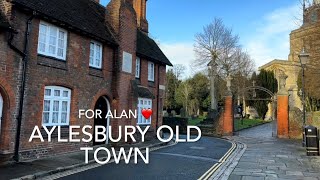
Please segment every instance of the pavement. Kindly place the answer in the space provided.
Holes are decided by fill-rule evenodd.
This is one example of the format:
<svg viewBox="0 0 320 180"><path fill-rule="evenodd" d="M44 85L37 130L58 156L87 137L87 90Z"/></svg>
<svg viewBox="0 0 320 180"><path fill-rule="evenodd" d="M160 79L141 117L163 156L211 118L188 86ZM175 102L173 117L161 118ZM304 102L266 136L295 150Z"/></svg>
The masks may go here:
<svg viewBox="0 0 320 180"><path fill-rule="evenodd" d="M84 163L85 156L84 151L78 151L71 153L65 154L44 158L31 161L17 163L13 163L5 165L0 166L0 180L4 180L18 178L24 177L21 179L37 179L48 175L66 171L69 170L82 167L88 165ZM152 148L164 146L169 143L163 143L156 139L148 141L142 143L138 143L133 145L127 144L120 146L126 149L130 147L137 147L143 149L147 147ZM89 164L95 164L95 161L93 159L93 150L89 154ZM106 156L106 155L102 150L99 154L99 158ZM105 147L110 148L110 145L106 145Z"/></svg>
<svg viewBox="0 0 320 180"><path fill-rule="evenodd" d="M266 124L249 129L240 131L238 136L229 137L229 139L246 145L246 149L243 153L240 158L233 162L235 165L225 170L231 172L228 177L224 177L220 179L241 180L255 180L288 179L293 180L297 179L314 180L320 179L320 156L306 156L306 150L302 147L301 140L297 140L279 139L272 137L273 125L270 123Z"/></svg>

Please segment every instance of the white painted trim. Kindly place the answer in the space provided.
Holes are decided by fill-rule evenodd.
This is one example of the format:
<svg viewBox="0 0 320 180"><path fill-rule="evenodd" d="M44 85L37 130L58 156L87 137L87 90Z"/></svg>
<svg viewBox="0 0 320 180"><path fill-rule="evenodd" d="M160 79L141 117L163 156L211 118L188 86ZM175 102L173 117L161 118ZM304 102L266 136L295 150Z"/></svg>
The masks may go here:
<svg viewBox="0 0 320 180"><path fill-rule="evenodd" d="M148 64L148 81L154 82L155 76L155 64L154 63L149 61Z"/></svg>
<svg viewBox="0 0 320 180"><path fill-rule="evenodd" d="M102 65L103 57L102 58L103 52L103 45L100 43L96 41L93 41L93 39L90 43L90 51L89 62L89 66L95 68L102 69ZM98 66L96 64L95 66L96 54L97 54L96 50L96 46L100 46L100 62ZM90 64L91 50L91 44L95 45L94 46L93 52L94 50L93 56L94 60L93 64Z"/></svg>
<svg viewBox="0 0 320 180"><path fill-rule="evenodd" d="M40 21L39 27L38 44L38 51L37 49L38 54L42 54L43 55L52 57L66 61L67 45L67 36L68 32L65 30L59 27L43 21ZM57 28L56 44L56 50L55 54L51 54L50 55L49 50L50 32L48 32L49 28L49 27L53 27ZM45 47L45 52L41 52L40 49L40 26L43 25L47 26L46 38ZM59 34L59 30L60 31L64 33L64 44L63 53L63 57L57 55L58 51Z"/></svg>
<svg viewBox="0 0 320 180"><path fill-rule="evenodd" d="M138 98L138 102L137 106L138 110L137 125L150 125L152 120L152 116L148 119L150 120L145 119L142 115L142 114L141 110L144 109L148 109L148 108L152 109L152 99L144 98ZM146 103L140 104L141 99L144 103L145 102L149 103L150 101L150 105L148 104L144 104ZM140 116L141 118L139 122L139 120Z"/></svg>
<svg viewBox="0 0 320 180"><path fill-rule="evenodd" d="M58 86L46 86L44 89L43 109L42 112L42 125L45 126L68 126L69 124L70 118L71 100L71 90L67 88ZM53 107L53 102L55 101L59 101L59 108L58 123L52 123ZM43 117L45 104L44 102L46 101L50 101L50 107L49 111L46 111L47 113L49 112L49 123L43 123ZM61 123L62 104L61 101L67 101L67 118L65 123ZM60 92L60 96L54 96L54 92L55 90L59 90ZM45 91L47 90L51 90L51 92L50 96L45 95ZM68 97L63 97L63 92L66 91L68 92Z"/></svg>
<svg viewBox="0 0 320 180"><path fill-rule="evenodd" d="M136 78L140 78L141 63L141 60L138 56L136 59L136 64L135 68L136 66L135 76Z"/></svg>

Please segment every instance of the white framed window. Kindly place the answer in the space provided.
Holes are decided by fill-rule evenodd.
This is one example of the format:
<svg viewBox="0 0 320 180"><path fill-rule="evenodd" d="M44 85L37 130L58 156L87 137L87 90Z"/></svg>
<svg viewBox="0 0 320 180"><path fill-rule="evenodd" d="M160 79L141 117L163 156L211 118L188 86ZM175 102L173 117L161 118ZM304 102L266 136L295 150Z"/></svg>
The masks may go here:
<svg viewBox="0 0 320 180"><path fill-rule="evenodd" d="M138 106L137 104L138 110L138 115L137 124L140 125L150 125L151 123L152 116L151 115L149 119L145 119L144 116L143 116L141 111L144 109L152 109L152 99L144 98L138 98Z"/></svg>
<svg viewBox="0 0 320 180"><path fill-rule="evenodd" d="M45 88L44 97L42 121L42 125L45 126L58 126L69 125L70 115L71 90L63 87L55 86L46 86Z"/></svg>
<svg viewBox="0 0 320 180"><path fill-rule="evenodd" d="M67 31L51 24L41 21L39 27L38 49L38 53L44 55L57 58L62 60L66 60L66 56L67 36Z"/></svg>
<svg viewBox="0 0 320 180"><path fill-rule="evenodd" d="M136 78L140 78L140 73L141 61L139 57L137 57L136 62L136 67L135 76Z"/></svg>
<svg viewBox="0 0 320 180"><path fill-rule="evenodd" d="M154 63L152 62L148 62L148 81L153 81L154 83L154 73L155 75L154 71L155 67L154 68Z"/></svg>
<svg viewBox="0 0 320 180"><path fill-rule="evenodd" d="M124 51L123 54L122 70L123 71L128 73L132 73L132 54L129 53Z"/></svg>
<svg viewBox="0 0 320 180"><path fill-rule="evenodd" d="M102 67L102 51L103 47L101 43L96 42L92 41L90 44L90 57L89 66L92 67L101 69Z"/></svg>

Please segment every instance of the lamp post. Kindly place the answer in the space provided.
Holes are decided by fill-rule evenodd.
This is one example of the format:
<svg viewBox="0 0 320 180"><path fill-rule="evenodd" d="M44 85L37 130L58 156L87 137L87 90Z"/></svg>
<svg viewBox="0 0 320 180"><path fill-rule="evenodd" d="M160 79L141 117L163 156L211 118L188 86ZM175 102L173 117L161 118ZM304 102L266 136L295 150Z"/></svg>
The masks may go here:
<svg viewBox="0 0 320 180"><path fill-rule="evenodd" d="M302 90L303 106L303 126L307 125L306 124L306 111L305 94L305 69L307 64L309 60L310 55L309 54L305 52L305 48L303 48L302 52L297 56L299 57L302 69Z"/></svg>

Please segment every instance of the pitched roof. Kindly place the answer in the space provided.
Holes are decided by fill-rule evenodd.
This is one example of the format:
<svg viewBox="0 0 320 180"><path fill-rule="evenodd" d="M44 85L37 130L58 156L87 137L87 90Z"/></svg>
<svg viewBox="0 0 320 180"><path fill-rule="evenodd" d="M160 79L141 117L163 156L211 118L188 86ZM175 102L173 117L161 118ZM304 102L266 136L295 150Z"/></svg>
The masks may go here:
<svg viewBox="0 0 320 180"><path fill-rule="evenodd" d="M137 36L137 54L148 58L156 63L164 64L167 65L172 66L172 64L165 55L156 43L155 41L139 30L138 29Z"/></svg>
<svg viewBox="0 0 320 180"><path fill-rule="evenodd" d="M0 28L9 28L10 26L10 25L7 20L5 16L1 11L0 9Z"/></svg>
<svg viewBox="0 0 320 180"><path fill-rule="evenodd" d="M14 4L28 9L37 11L40 15L48 17L57 21L65 24L65 25L89 34L97 38L108 42L112 44L116 44L116 41L111 32L110 27L106 26L105 18L106 12L106 8L103 6L91 0L13 0Z"/></svg>

